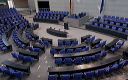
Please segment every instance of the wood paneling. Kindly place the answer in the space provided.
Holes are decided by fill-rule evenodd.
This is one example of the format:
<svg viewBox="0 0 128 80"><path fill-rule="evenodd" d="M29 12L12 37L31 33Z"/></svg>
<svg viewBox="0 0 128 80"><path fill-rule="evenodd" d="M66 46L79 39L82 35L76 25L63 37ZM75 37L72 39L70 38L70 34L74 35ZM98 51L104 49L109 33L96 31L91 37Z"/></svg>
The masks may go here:
<svg viewBox="0 0 128 80"><path fill-rule="evenodd" d="M29 7L28 4L28 0L13 0L14 2L15 7L18 8L28 8Z"/></svg>

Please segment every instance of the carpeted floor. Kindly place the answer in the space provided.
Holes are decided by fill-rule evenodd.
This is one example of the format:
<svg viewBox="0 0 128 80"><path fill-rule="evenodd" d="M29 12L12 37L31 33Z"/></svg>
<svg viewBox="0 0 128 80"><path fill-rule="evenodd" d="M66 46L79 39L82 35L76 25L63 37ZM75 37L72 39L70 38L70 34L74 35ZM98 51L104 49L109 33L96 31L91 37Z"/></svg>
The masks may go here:
<svg viewBox="0 0 128 80"><path fill-rule="evenodd" d="M52 55L50 53L50 48L51 47L47 48L45 53L40 56L39 61L40 62L35 62L35 63L31 65L31 72L30 76L24 78L23 80L47 80L48 71L47 73L48 66L49 67L57 67L54 63L54 59ZM69 27L69 30L67 30L68 34L68 37L66 38L74 38L78 39L78 40L80 44L80 41L81 37L86 35L90 34L94 36L96 36L96 38L100 38L103 40L101 41L107 40L107 44L108 43L114 39L116 37L108 36L110 35L105 35L101 33L91 31L87 30L84 29L84 25L83 27L82 25L83 28L81 29L80 29ZM63 24L61 21L60 24L43 23L39 23L39 28L33 32L36 34L41 38L42 37L50 38L53 39L53 45L56 46L57 46L57 40L60 39L64 39L64 38L53 36L49 34L46 32L46 28L52 27L58 29L63 30L61 31L65 30L63 28ZM103 79L101 80L124 80L128 79L128 67L126 67L120 71L122 72L120 73L112 73L112 77L109 77L103 76ZM126 41L123 47L114 54L110 53L107 55L105 59L102 60L104 60L108 58L112 57L118 54L122 54L122 51L126 49L128 44L128 41ZM7 60L15 61L9 53L1 53L0 58L0 62L4 62L2 61L9 59ZM28 22L33 22L32 18L34 14L30 15L28 15L24 17L28 20L30 21ZM18 48L14 43L11 38L9 40L12 45L13 43L13 49L14 51L12 52L16 52L15 50ZM2 75L0 79L0 80L4 80L6 79L5 76ZM95 76L93 79L94 80L98 80ZM96 62L98 62L97 60ZM88 63L87 65L89 65ZM64 64L63 66L65 66Z"/></svg>

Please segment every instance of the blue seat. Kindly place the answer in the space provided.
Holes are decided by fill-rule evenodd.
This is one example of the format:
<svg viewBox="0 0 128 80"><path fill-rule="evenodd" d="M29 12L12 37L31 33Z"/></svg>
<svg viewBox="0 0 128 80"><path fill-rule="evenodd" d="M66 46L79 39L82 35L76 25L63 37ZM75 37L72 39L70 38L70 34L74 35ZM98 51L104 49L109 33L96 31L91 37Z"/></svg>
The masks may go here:
<svg viewBox="0 0 128 80"><path fill-rule="evenodd" d="M91 56L86 56L84 57L83 58L86 63L89 63L91 60Z"/></svg>
<svg viewBox="0 0 128 80"><path fill-rule="evenodd" d="M78 41L76 40L72 42L73 45L77 45L78 43Z"/></svg>
<svg viewBox="0 0 128 80"><path fill-rule="evenodd" d="M125 33L128 34L128 30L125 30Z"/></svg>
<svg viewBox="0 0 128 80"><path fill-rule="evenodd" d="M26 60L26 56L24 56L20 54L18 56L20 60L25 61Z"/></svg>
<svg viewBox="0 0 128 80"><path fill-rule="evenodd" d="M85 46L87 47L83 48L83 51L88 51L89 50L89 46Z"/></svg>
<svg viewBox="0 0 128 80"><path fill-rule="evenodd" d="M79 64L82 63L82 57L77 57L74 59L75 63Z"/></svg>
<svg viewBox="0 0 128 80"><path fill-rule="evenodd" d="M40 44L43 44L43 41L42 40L38 40L39 45Z"/></svg>
<svg viewBox="0 0 128 80"><path fill-rule="evenodd" d="M95 72L96 76L100 77L101 76L104 74L105 70L103 69L97 69L99 70L95 70Z"/></svg>
<svg viewBox="0 0 128 80"><path fill-rule="evenodd" d="M114 25L114 22L110 22L111 25Z"/></svg>
<svg viewBox="0 0 128 80"><path fill-rule="evenodd" d="M94 71L90 71L88 72L84 72L85 78L87 79L91 79L94 75Z"/></svg>
<svg viewBox="0 0 128 80"><path fill-rule="evenodd" d="M73 53L75 51L73 49L69 49L68 48L67 53Z"/></svg>
<svg viewBox="0 0 128 80"><path fill-rule="evenodd" d="M40 53L41 51L41 49L39 48L34 48L34 51Z"/></svg>
<svg viewBox="0 0 128 80"><path fill-rule="evenodd" d="M63 41L58 41L58 46L63 46Z"/></svg>
<svg viewBox="0 0 128 80"><path fill-rule="evenodd" d="M91 42L91 38L87 38L87 39L83 41L86 43L90 43Z"/></svg>
<svg viewBox="0 0 128 80"><path fill-rule="evenodd" d="M19 58L18 55L19 54L11 53L13 58L19 59L17 58Z"/></svg>
<svg viewBox="0 0 128 80"><path fill-rule="evenodd" d="M102 58L106 56L108 52L108 50L100 53L100 57Z"/></svg>
<svg viewBox="0 0 128 80"><path fill-rule="evenodd" d="M2 66L1 69L2 72L6 72L4 71L8 70L8 68L4 66Z"/></svg>
<svg viewBox="0 0 128 80"><path fill-rule="evenodd" d="M43 44L47 46L51 44L47 41L43 41Z"/></svg>
<svg viewBox="0 0 128 80"><path fill-rule="evenodd" d="M32 63L35 59L33 57L27 56L26 56L25 60L28 62Z"/></svg>
<svg viewBox="0 0 128 80"><path fill-rule="evenodd" d="M121 32L124 30L122 28L118 28L118 31Z"/></svg>
<svg viewBox="0 0 128 80"><path fill-rule="evenodd" d="M103 46L105 45L107 41L104 41L100 43L102 47Z"/></svg>
<svg viewBox="0 0 128 80"><path fill-rule="evenodd" d="M55 73L55 75L48 75L48 80L57 80L57 76L58 77Z"/></svg>
<svg viewBox="0 0 128 80"><path fill-rule="evenodd" d="M82 48L77 48L76 47L75 52L82 52Z"/></svg>
<svg viewBox="0 0 128 80"><path fill-rule="evenodd" d="M18 79L22 79L24 74L23 72L13 72L13 76Z"/></svg>
<svg viewBox="0 0 128 80"><path fill-rule="evenodd" d="M71 46L71 41L66 41L65 44L67 46Z"/></svg>
<svg viewBox="0 0 128 80"><path fill-rule="evenodd" d="M62 64L62 58L56 58L55 60L55 64L59 65Z"/></svg>
<svg viewBox="0 0 128 80"><path fill-rule="evenodd" d="M34 51L33 47L28 46L29 51Z"/></svg>
<svg viewBox="0 0 128 80"><path fill-rule="evenodd" d="M100 53L96 53L98 54L95 54L95 60L98 60L100 57Z"/></svg>
<svg viewBox="0 0 128 80"><path fill-rule="evenodd" d="M54 49L50 49L50 53L52 54L56 54L58 52Z"/></svg>
<svg viewBox="0 0 128 80"><path fill-rule="evenodd" d="M91 41L95 40L95 36L94 35L91 39Z"/></svg>
<svg viewBox="0 0 128 80"><path fill-rule="evenodd" d="M105 24L108 24L108 21L104 21Z"/></svg>
<svg viewBox="0 0 128 80"><path fill-rule="evenodd" d="M72 64L72 58L65 58L64 60L65 64Z"/></svg>
<svg viewBox="0 0 128 80"><path fill-rule="evenodd" d="M116 43L118 44L117 45L123 46L125 42L125 40L121 42Z"/></svg>
<svg viewBox="0 0 128 80"><path fill-rule="evenodd" d="M110 26L106 25L105 28L109 29Z"/></svg>
<svg viewBox="0 0 128 80"><path fill-rule="evenodd" d="M14 70L12 69L8 69L4 71L4 73L10 76L12 76L14 72Z"/></svg>
<svg viewBox="0 0 128 80"><path fill-rule="evenodd" d="M127 66L128 64L128 60L125 60L124 66Z"/></svg>
<svg viewBox="0 0 128 80"><path fill-rule="evenodd" d="M66 53L65 49L63 49L59 51L59 54L65 54Z"/></svg>
<svg viewBox="0 0 128 80"><path fill-rule="evenodd" d="M121 25L125 28L127 27L127 24L125 24Z"/></svg>
<svg viewBox="0 0 128 80"><path fill-rule="evenodd" d="M112 47L110 50L114 53L115 52L119 49L119 46L117 44L116 47Z"/></svg>
<svg viewBox="0 0 128 80"><path fill-rule="evenodd" d="M94 26L98 26L98 24L96 23L94 23Z"/></svg>
<svg viewBox="0 0 128 80"><path fill-rule="evenodd" d="M112 30L116 30L116 27L112 26Z"/></svg>
<svg viewBox="0 0 128 80"><path fill-rule="evenodd" d="M82 80L82 73L74 73L73 76L73 80Z"/></svg>
<svg viewBox="0 0 128 80"><path fill-rule="evenodd" d="M104 69L106 73L111 74L114 70L114 69L108 66L109 67L105 67Z"/></svg>
<svg viewBox="0 0 128 80"><path fill-rule="evenodd" d="M68 74L62 74L64 75L60 75L61 80L70 80L70 75Z"/></svg>
<svg viewBox="0 0 128 80"><path fill-rule="evenodd" d="M103 24L102 25L101 23L99 27L103 28Z"/></svg>

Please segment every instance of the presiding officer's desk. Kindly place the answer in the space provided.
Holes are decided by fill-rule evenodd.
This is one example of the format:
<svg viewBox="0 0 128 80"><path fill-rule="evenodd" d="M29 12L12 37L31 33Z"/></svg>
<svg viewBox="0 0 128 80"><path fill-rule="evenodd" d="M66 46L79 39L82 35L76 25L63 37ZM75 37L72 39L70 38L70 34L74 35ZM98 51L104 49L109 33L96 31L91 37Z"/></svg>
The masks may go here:
<svg viewBox="0 0 128 80"><path fill-rule="evenodd" d="M30 33L30 35L36 39L37 41L39 38L39 36L35 35L37 34L34 34L32 29L29 29Z"/></svg>
<svg viewBox="0 0 128 80"><path fill-rule="evenodd" d="M99 44L102 39L97 39L95 40L90 43L91 47L93 47L97 44Z"/></svg>
<svg viewBox="0 0 128 80"><path fill-rule="evenodd" d="M99 53L104 50L101 48L95 48L97 49L92 49L86 52L82 52L69 54L54 54L54 58L65 58L70 57L71 58L76 57L89 56Z"/></svg>
<svg viewBox="0 0 128 80"><path fill-rule="evenodd" d="M18 29L17 34L19 40L23 43L27 45L29 45L29 41L23 39L21 35L22 35L23 31L23 29Z"/></svg>
<svg viewBox="0 0 128 80"><path fill-rule="evenodd" d="M9 51L12 51L12 46L7 40L7 35L5 34L3 35L2 36L2 40L3 42L6 46Z"/></svg>
<svg viewBox="0 0 128 80"><path fill-rule="evenodd" d="M54 49L58 52L63 49L67 49L65 50L70 49L74 49L75 50L77 48L85 48L87 46L84 42L83 44L79 44L74 46L52 46L51 49Z"/></svg>
<svg viewBox="0 0 128 80"><path fill-rule="evenodd" d="M71 38L73 39L58 39L58 41L63 41L64 44L66 41L70 41L71 43L76 40L78 39L75 38Z"/></svg>
<svg viewBox="0 0 128 80"><path fill-rule="evenodd" d="M4 61L0 64L7 66L5 67L13 68L11 69L22 71L28 73L26 74L30 74L30 65L28 65L18 64L18 63L7 60L5 61Z"/></svg>
<svg viewBox="0 0 128 80"><path fill-rule="evenodd" d="M50 28L45 29L47 30L47 34L48 33L55 36L62 37L67 37L67 35L68 33L64 31L57 30Z"/></svg>
<svg viewBox="0 0 128 80"><path fill-rule="evenodd" d="M69 73L67 74L71 73L84 72L90 71L103 68L111 65L114 64L114 63L119 61L122 57L122 55L118 55L113 57L112 57L104 61L101 61L97 63L86 64L73 66L59 67L49 67L47 72L49 72L49 74L58 74Z"/></svg>
<svg viewBox="0 0 128 80"><path fill-rule="evenodd" d="M52 39L48 38L46 38L42 37L41 40L44 41L46 40L47 41L52 45L53 44Z"/></svg>
<svg viewBox="0 0 128 80"><path fill-rule="evenodd" d="M45 45L33 44L32 43L33 48L40 48L41 49L44 54L46 49Z"/></svg>
<svg viewBox="0 0 128 80"><path fill-rule="evenodd" d="M85 35L87 36L82 36L81 39L81 43L85 41L83 40L87 40L86 39L91 37L93 35Z"/></svg>
<svg viewBox="0 0 128 80"><path fill-rule="evenodd" d="M116 44L119 40L119 38L115 38L115 39L106 45L105 44L105 49L108 50L112 47L116 45Z"/></svg>
<svg viewBox="0 0 128 80"><path fill-rule="evenodd" d="M35 52L26 51L22 49L17 49L19 50L15 50L20 54L21 54L25 56L30 56L34 58L35 59L39 60L39 53Z"/></svg>

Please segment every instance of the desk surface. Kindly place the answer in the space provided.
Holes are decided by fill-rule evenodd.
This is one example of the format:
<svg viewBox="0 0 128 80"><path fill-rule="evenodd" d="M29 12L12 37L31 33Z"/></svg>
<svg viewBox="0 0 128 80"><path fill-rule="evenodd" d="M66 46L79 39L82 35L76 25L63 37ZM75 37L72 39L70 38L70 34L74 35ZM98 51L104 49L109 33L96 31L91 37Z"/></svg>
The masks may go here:
<svg viewBox="0 0 128 80"><path fill-rule="evenodd" d="M74 41L78 39L75 38L71 38L73 39L58 39L58 41Z"/></svg>
<svg viewBox="0 0 128 80"><path fill-rule="evenodd" d="M97 39L93 41L92 40L91 44L95 44L101 41L103 39Z"/></svg>
<svg viewBox="0 0 128 80"><path fill-rule="evenodd" d="M73 46L53 46L50 48L54 49L59 50L66 48L64 49L69 49L78 48L82 48L88 46L84 43L81 44L80 44Z"/></svg>
<svg viewBox="0 0 128 80"><path fill-rule="evenodd" d="M39 53L26 51L22 49L15 50L20 53L18 54L24 54L22 55L28 56L35 57L33 58L39 59Z"/></svg>
<svg viewBox="0 0 128 80"><path fill-rule="evenodd" d="M104 49L100 48L95 48L97 49L92 49L86 52L82 52L69 54L54 54L54 57L57 58L61 58L74 57L87 56L93 55L102 51Z"/></svg>
<svg viewBox="0 0 128 80"><path fill-rule="evenodd" d="M115 39L106 45L106 47L110 47L109 48L115 45L119 40L119 38L117 38Z"/></svg>
<svg viewBox="0 0 128 80"><path fill-rule="evenodd" d="M66 71L66 73L79 71L84 72L93 70L100 69L113 64L114 63L118 61L122 58L122 55L118 55L114 57L112 57L104 61L101 61L97 63L93 63L88 65L88 64L79 65L73 66L59 67L49 67L48 70L49 73L65 73Z"/></svg>
<svg viewBox="0 0 128 80"><path fill-rule="evenodd" d="M38 39L40 37L38 36L35 34L34 34L32 29L29 29L30 33L31 36Z"/></svg>
<svg viewBox="0 0 128 80"><path fill-rule="evenodd" d="M29 65L25 65L19 64L18 63L7 60L1 63L2 64L12 68L17 69L22 71L22 70L29 73L30 67Z"/></svg>

